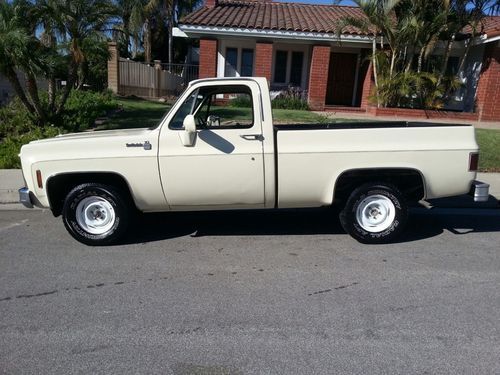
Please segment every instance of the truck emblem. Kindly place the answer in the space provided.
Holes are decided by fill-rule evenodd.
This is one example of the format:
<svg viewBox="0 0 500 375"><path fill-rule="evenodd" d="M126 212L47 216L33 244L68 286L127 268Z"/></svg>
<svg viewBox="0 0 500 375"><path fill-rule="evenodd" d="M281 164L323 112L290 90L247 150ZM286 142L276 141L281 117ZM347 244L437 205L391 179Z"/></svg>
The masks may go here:
<svg viewBox="0 0 500 375"><path fill-rule="evenodd" d="M150 142L148 141L143 142L145 143L126 143L126 147L143 147L145 151L146 150L151 150L152 148L152 146Z"/></svg>

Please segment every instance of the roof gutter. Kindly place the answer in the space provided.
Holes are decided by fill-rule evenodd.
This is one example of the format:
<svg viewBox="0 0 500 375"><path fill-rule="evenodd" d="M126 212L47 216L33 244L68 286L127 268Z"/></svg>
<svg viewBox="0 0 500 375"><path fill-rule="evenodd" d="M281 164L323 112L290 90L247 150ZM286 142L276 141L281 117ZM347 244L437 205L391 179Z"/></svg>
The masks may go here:
<svg viewBox="0 0 500 375"><path fill-rule="evenodd" d="M234 28L230 27L199 26L183 24L178 26L178 31L174 32L174 36L193 37L198 37L207 35L212 36L218 35L225 36L247 37L252 36L260 38L285 39L289 39L309 41L338 42L365 43L372 43L373 36L356 35L348 34L344 34L339 38L336 34L330 33L325 33L298 31L271 30L267 29Z"/></svg>

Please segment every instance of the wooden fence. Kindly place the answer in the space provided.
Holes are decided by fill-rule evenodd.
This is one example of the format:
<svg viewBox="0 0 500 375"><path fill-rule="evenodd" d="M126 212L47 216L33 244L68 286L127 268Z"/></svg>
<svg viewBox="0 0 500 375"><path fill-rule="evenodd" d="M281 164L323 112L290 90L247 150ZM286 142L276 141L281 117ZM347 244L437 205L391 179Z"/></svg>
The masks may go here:
<svg viewBox="0 0 500 375"><path fill-rule="evenodd" d="M198 78L198 66L185 64L163 64L159 61L155 61L152 65L119 58L118 76L118 93L122 95L135 95L140 97L155 98L173 96L178 96L184 89L190 81Z"/></svg>

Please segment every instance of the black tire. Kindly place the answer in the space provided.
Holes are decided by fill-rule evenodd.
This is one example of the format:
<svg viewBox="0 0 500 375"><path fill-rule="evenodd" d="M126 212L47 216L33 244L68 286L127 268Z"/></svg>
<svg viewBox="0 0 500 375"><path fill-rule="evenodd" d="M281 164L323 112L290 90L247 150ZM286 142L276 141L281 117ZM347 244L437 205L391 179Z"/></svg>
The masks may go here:
<svg viewBox="0 0 500 375"><path fill-rule="evenodd" d="M387 243L391 242L399 236L404 229L407 222L408 214L408 207L403 195L395 186L383 183L368 183L359 187L352 192L339 216L341 224L344 230L359 242L367 244L374 244ZM383 220L379 224L378 220Z"/></svg>
<svg viewBox="0 0 500 375"><path fill-rule="evenodd" d="M111 186L97 183L85 183L77 186L69 192L65 199L63 207L62 216L64 224L69 233L78 241L87 245L95 246L112 244L117 242L126 232L131 214L130 205L125 195L118 190ZM98 224L96 227L86 225L89 218L94 212L93 220L108 220L105 225ZM81 210L86 207L90 208L85 212L90 212L91 214L85 216Z"/></svg>

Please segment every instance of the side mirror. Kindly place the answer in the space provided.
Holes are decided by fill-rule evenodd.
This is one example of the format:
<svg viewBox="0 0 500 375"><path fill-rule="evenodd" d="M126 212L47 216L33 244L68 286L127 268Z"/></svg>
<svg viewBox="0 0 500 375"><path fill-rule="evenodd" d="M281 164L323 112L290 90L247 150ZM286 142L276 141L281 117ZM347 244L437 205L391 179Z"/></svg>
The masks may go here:
<svg viewBox="0 0 500 375"><path fill-rule="evenodd" d="M181 135L182 142L184 146L189 147L193 146L195 142L196 134L196 125L194 116L190 114L185 117L183 123L184 128L184 132Z"/></svg>

